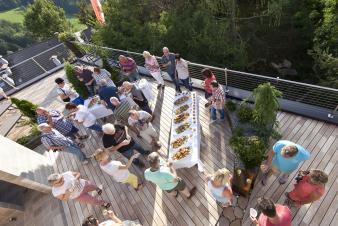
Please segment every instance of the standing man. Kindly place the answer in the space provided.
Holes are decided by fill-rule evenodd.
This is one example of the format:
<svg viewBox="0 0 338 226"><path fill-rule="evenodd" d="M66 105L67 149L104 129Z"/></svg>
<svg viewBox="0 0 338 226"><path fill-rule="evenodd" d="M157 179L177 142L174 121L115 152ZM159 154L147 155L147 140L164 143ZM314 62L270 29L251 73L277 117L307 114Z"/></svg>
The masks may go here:
<svg viewBox="0 0 338 226"><path fill-rule="evenodd" d="M311 203L321 198L325 193L325 185L328 181L328 175L324 172L317 169L313 169L309 171L300 171L296 179L296 184L294 185L294 189L290 192L286 193L289 203L299 208L303 205Z"/></svg>
<svg viewBox="0 0 338 226"><path fill-rule="evenodd" d="M283 174L279 178L279 183L282 184L286 183L289 175L295 170L296 170L301 162L310 159L310 153L306 149L301 146L290 141L284 140L280 140L274 145L272 149L268 154L268 158L261 166L261 168L264 173L263 178L261 182L264 185L266 185L268 177L273 173L281 172Z"/></svg>
<svg viewBox="0 0 338 226"><path fill-rule="evenodd" d="M258 208L261 212L261 213L258 219L250 217L253 222L256 226L291 226L292 220L292 214L290 210L287 206L276 204L270 199L264 198L258 198Z"/></svg>
<svg viewBox="0 0 338 226"><path fill-rule="evenodd" d="M55 129L63 135L67 137L70 137L77 140L77 143L80 140L88 138L88 135L83 135L82 137L79 133L79 129L75 127L71 120L68 119L64 117L64 115L60 112L56 110L52 110L48 111L48 110L42 107L38 107L36 110L37 116L37 123L39 124L46 123L50 125L51 127ZM83 148L84 144L78 143L79 147Z"/></svg>
<svg viewBox="0 0 338 226"><path fill-rule="evenodd" d="M91 96L95 95L95 87L96 83L94 77L93 78L93 73L90 69L79 67L81 66L75 66L74 69L75 75L77 76L78 80L84 82L87 88L90 95Z"/></svg>
<svg viewBox="0 0 338 226"><path fill-rule="evenodd" d="M158 134L152 125L151 120L152 122L152 117L148 112L142 111L130 110L129 113L129 117L128 122L131 127L132 130L139 136L144 139L147 143L149 145L156 148L160 148L161 146L160 142L159 141L159 136Z"/></svg>
<svg viewBox="0 0 338 226"><path fill-rule="evenodd" d="M181 92L181 90L177 79L176 78L176 65L175 54L169 52L169 48L165 47L163 49L163 55L161 61L164 67L166 67L166 70L171 79L175 86L175 88L177 92Z"/></svg>
<svg viewBox="0 0 338 226"><path fill-rule="evenodd" d="M46 123L41 123L43 124L38 125L39 130L42 132L41 139L42 144L49 150L58 151L67 151L77 156L77 157L83 164L87 164L88 162L87 158L88 159L82 151L79 146L76 145L73 141L66 137Z"/></svg>
<svg viewBox="0 0 338 226"><path fill-rule="evenodd" d="M103 79L99 81L99 89L98 94L101 100L101 103L105 105L108 108L114 111L115 107L110 101L110 98L114 97L118 98L117 91L119 90L114 86L108 86L107 80L105 79Z"/></svg>
<svg viewBox="0 0 338 226"><path fill-rule="evenodd" d="M130 93L131 97L135 103L139 104L138 105L142 110L147 112L152 115L153 113L149 106L148 100L146 98L141 89L137 88L135 84L125 81L122 86L126 93Z"/></svg>
<svg viewBox="0 0 338 226"><path fill-rule="evenodd" d="M64 79L60 78L56 78L55 81L58 87L57 88L57 93L61 99L62 101L66 103L71 102L77 105L83 105L84 103L84 98L82 97L73 89L67 84L65 83Z"/></svg>
<svg viewBox="0 0 338 226"><path fill-rule="evenodd" d="M127 97L120 101L117 97L111 97L110 100L111 104L115 107L114 114L113 114L117 123L121 125L128 125L129 111L133 109L139 109L139 106L129 97Z"/></svg>
<svg viewBox="0 0 338 226"><path fill-rule="evenodd" d="M130 82L132 82L136 81L140 79L140 76L138 72L137 66L135 62L132 58L124 56L125 55L120 55L118 59L119 59L120 69L121 67L121 73L127 76Z"/></svg>
<svg viewBox="0 0 338 226"><path fill-rule="evenodd" d="M148 160L150 168L146 169L144 173L145 179L155 184L160 187L160 189L164 190L175 197L177 197L180 191L186 198L190 199L194 195L196 191L196 187L193 187L190 191L187 187L186 184L182 179L178 177L175 170L171 167L171 163L166 163L168 165L160 164L160 160L159 156L157 152L153 152L148 156Z"/></svg>
<svg viewBox="0 0 338 226"><path fill-rule="evenodd" d="M113 124L108 123L104 125L103 126L103 130L104 134L102 138L103 144L107 151L112 152L118 151L119 152L125 157L129 160L134 154L134 150L144 155L146 155L150 153L150 151L145 150L133 140L133 138L129 136L127 127L118 125L114 126ZM144 167L144 164L137 158L133 160L134 164L140 167Z"/></svg>

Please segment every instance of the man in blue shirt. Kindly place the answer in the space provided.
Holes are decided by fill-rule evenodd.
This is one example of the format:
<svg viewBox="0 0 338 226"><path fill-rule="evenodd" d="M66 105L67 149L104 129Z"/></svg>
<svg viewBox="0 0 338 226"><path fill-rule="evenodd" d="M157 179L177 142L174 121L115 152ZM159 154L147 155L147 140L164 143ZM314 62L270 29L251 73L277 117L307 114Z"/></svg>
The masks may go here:
<svg viewBox="0 0 338 226"><path fill-rule="evenodd" d="M148 160L150 168L146 169L144 173L145 179L157 185L162 190L164 190L169 193L176 197L177 197L180 192L189 199L194 195L196 191L196 187L193 187L190 191L187 187L186 184L182 179L178 177L175 170L171 167L171 163L165 165L161 165L159 156L157 152L153 152L148 156Z"/></svg>
<svg viewBox="0 0 338 226"><path fill-rule="evenodd" d="M280 172L282 173L278 183L283 184L287 181L289 174L290 174L297 169L300 163L310 158L310 153L306 149L301 146L290 141L284 140L280 140L274 145L272 149L268 154L268 158L265 163L261 164L261 169L265 172L262 180L262 184L265 185L269 176L273 173Z"/></svg>
<svg viewBox="0 0 338 226"><path fill-rule="evenodd" d="M105 79L101 79L103 80L100 80L99 85L100 88L99 89L98 94L100 98L104 103L103 104L107 106L110 109L114 111L115 107L110 101L111 96L112 97L114 97L118 98L117 91L118 91L116 87L114 86L109 86L108 87L107 82Z"/></svg>
<svg viewBox="0 0 338 226"><path fill-rule="evenodd" d="M175 54L169 52L169 48L165 47L163 49L163 55L161 61L164 67L166 67L166 70L174 84L175 84L175 88L177 92L181 92L181 91L178 80L176 78L176 63Z"/></svg>

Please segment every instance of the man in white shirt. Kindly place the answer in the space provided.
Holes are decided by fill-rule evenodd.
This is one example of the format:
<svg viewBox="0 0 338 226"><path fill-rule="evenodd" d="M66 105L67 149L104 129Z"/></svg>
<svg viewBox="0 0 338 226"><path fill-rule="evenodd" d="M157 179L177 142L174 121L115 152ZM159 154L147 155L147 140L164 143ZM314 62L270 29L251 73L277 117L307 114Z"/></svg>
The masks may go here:
<svg viewBox="0 0 338 226"><path fill-rule="evenodd" d="M144 111L129 110L129 114L128 123L131 127L132 130L139 136L145 140L150 146L154 146L156 148L160 148L161 146L160 142L159 141L159 136L154 128L151 123L152 117L148 112Z"/></svg>
<svg viewBox="0 0 338 226"><path fill-rule="evenodd" d="M4 81L5 80L8 83L13 86L15 85L15 83L13 79L8 76L11 76L12 74L12 72L9 66L8 67L9 62L4 58L0 55L0 75Z"/></svg>
<svg viewBox="0 0 338 226"><path fill-rule="evenodd" d="M192 87L190 83L189 72L188 68L188 64L189 62L180 57L180 54L175 54L176 64L176 70L178 79L180 79L184 86L190 91L192 91Z"/></svg>
<svg viewBox="0 0 338 226"><path fill-rule="evenodd" d="M96 191L100 196L102 193L102 189L94 184L90 181L86 180L80 178L80 172L74 172L68 171L61 174L55 173L48 176L48 181L52 186L52 192L53 196L63 201L72 200L89 204L96 205L100 205L106 208L108 208L111 206L110 203L96 198L88 193L92 191Z"/></svg>

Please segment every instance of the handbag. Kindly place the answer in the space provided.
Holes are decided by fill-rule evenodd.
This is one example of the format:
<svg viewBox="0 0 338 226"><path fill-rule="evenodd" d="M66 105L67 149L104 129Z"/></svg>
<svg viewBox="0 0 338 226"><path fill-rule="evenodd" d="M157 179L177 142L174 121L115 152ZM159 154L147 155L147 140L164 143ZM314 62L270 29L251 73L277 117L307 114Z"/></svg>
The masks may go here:
<svg viewBox="0 0 338 226"><path fill-rule="evenodd" d="M62 99L62 101L67 103L71 101L70 97L69 97ZM63 95L67 96L66 92L61 88L58 88L65 94Z"/></svg>

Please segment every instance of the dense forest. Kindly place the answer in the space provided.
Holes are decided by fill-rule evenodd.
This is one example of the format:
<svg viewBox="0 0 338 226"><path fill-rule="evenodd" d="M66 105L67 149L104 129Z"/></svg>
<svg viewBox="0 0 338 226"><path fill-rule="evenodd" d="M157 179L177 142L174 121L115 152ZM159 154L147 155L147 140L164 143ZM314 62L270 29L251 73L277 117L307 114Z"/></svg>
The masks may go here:
<svg viewBox="0 0 338 226"><path fill-rule="evenodd" d="M288 79L338 87L338 61L337 57L338 49L338 0L299 0L296 5L294 0L194 0L181 1L177 0L126 0L122 1L106 0L104 4L104 11L107 22L105 26L100 27L94 39L98 44L141 52L146 49L156 54L161 54L162 46L168 46L174 52L178 52L185 58L195 62L257 73L267 75L277 76Z"/></svg>

